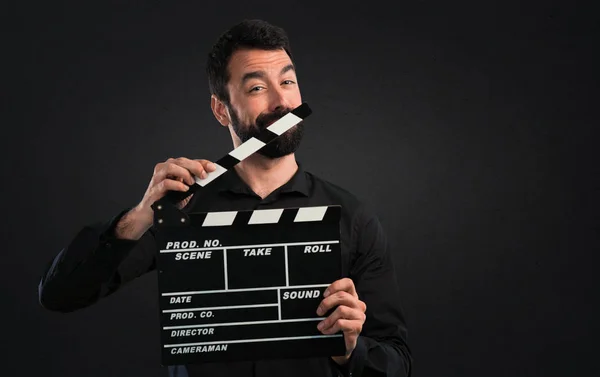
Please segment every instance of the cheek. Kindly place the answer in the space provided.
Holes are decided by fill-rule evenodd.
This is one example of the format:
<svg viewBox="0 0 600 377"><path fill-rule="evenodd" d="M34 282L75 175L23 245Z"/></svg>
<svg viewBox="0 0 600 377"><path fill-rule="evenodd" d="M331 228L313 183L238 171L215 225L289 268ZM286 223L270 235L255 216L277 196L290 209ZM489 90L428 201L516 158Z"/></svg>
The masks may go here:
<svg viewBox="0 0 600 377"><path fill-rule="evenodd" d="M255 99L251 99L244 104L243 110L245 122L254 124L257 118L261 113L265 109L269 106L261 99L257 98Z"/></svg>
<svg viewBox="0 0 600 377"><path fill-rule="evenodd" d="M301 95L299 89L295 89L292 98L292 103L294 108L299 106L302 104L302 100Z"/></svg>
<svg viewBox="0 0 600 377"><path fill-rule="evenodd" d="M246 124L254 123L258 114L256 110L258 107L254 101L250 100L241 100L236 98L236 102L232 101L232 105L236 110L236 114L238 118L241 123Z"/></svg>

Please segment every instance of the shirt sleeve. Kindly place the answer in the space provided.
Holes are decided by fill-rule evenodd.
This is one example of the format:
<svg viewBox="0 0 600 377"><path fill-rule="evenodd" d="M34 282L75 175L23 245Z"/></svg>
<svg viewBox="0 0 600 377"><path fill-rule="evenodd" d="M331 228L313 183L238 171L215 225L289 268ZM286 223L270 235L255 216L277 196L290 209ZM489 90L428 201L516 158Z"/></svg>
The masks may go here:
<svg viewBox="0 0 600 377"><path fill-rule="evenodd" d="M349 276L354 282L359 298L366 303L366 319L355 349L347 363L341 367L332 361L337 375L349 377L374 376L411 376L412 357L407 342L407 327L400 303L400 293L394 265L387 238L377 217L363 207L354 218L351 238L356 247L351 260Z"/></svg>
<svg viewBox="0 0 600 377"><path fill-rule="evenodd" d="M119 221L130 209L121 212L109 221L85 226L75 236L66 247L61 250L48 264L42 276L38 286L39 303L46 309L61 312L71 312L91 305L100 299L113 293L126 283L156 268L155 259L156 245L152 228L148 231L138 240L118 239L115 235L115 227Z"/></svg>

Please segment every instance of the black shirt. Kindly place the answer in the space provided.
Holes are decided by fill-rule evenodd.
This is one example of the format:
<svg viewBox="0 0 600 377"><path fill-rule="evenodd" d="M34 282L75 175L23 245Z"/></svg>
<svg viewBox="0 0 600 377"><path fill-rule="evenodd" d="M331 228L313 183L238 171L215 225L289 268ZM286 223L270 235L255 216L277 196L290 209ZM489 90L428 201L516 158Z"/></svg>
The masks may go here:
<svg viewBox="0 0 600 377"><path fill-rule="evenodd" d="M359 297L367 306L365 323L349 362L342 368L328 357L322 358L275 360L248 362L211 363L169 367L169 375L175 377L214 376L258 377L277 376L353 376L409 376L411 368L411 354L406 342L406 326L399 302L399 291L390 249L380 223L375 214L351 193L304 170L300 162L298 170L288 182L263 199L252 191L233 169L195 193L184 210L191 212L206 212L333 205L342 205L341 227L342 275L353 280ZM154 228L150 229L137 241L114 238L114 229L119 220L128 210L124 210L107 223L84 226L71 241L50 263L39 284L39 299L42 306L49 310L67 312L86 307L113 293L135 278L156 269L155 257L157 253Z"/></svg>

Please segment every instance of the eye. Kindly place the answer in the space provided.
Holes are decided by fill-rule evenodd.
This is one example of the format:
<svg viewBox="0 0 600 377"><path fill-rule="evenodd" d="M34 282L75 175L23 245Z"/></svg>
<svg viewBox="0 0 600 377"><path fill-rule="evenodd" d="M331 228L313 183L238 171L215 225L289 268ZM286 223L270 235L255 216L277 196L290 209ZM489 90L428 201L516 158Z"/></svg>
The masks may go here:
<svg viewBox="0 0 600 377"><path fill-rule="evenodd" d="M287 85L294 84L295 82L291 80L286 80L282 82Z"/></svg>
<svg viewBox="0 0 600 377"><path fill-rule="evenodd" d="M260 89L264 89L264 87L260 86L256 86L252 88L248 91L251 92L256 92L260 90Z"/></svg>

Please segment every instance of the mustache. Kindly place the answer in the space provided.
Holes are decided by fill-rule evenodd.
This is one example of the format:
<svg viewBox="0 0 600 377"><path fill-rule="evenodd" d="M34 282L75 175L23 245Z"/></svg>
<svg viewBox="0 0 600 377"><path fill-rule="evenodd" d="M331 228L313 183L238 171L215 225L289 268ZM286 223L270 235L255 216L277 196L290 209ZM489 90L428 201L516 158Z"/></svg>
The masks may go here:
<svg viewBox="0 0 600 377"><path fill-rule="evenodd" d="M290 112L291 112L291 109L282 109L269 113L263 113L258 116L255 123L259 130L263 130L273 123L281 118Z"/></svg>

